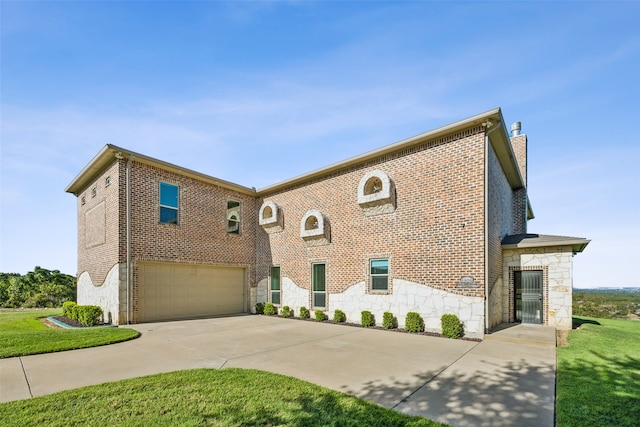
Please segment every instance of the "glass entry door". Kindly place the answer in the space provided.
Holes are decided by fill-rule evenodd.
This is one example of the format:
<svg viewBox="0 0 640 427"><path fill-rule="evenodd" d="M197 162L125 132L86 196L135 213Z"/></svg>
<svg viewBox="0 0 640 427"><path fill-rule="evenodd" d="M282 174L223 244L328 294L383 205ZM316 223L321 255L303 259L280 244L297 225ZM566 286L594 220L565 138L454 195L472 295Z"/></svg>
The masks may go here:
<svg viewBox="0 0 640 427"><path fill-rule="evenodd" d="M542 271L536 270L530 271L516 271L514 275L515 295L515 320L523 323L536 324L541 324L543 319L542 312L543 307L542 302L542 288L543 276Z"/></svg>

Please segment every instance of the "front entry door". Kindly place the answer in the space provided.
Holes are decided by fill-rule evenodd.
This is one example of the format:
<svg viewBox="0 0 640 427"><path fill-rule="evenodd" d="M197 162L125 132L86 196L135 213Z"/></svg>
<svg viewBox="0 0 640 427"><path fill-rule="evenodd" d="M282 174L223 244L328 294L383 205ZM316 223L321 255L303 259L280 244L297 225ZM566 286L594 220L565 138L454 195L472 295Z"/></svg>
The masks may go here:
<svg viewBox="0 0 640 427"><path fill-rule="evenodd" d="M542 314L542 286L543 278L542 271L536 270L531 271L516 271L514 276L515 294L515 320L523 323L536 324L541 324L543 319Z"/></svg>

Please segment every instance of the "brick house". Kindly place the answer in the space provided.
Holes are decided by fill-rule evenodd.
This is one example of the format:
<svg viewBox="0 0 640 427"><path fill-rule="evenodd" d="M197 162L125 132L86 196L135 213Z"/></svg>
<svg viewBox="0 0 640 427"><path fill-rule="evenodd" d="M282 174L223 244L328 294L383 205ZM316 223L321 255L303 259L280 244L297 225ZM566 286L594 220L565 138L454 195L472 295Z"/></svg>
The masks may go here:
<svg viewBox="0 0 640 427"><path fill-rule="evenodd" d="M542 323L562 329L571 329L572 256L585 248L589 239L527 234L527 220L534 216L526 193L527 137L512 126L512 135L507 131L500 109L495 109L259 190L228 182L111 145L106 145L65 190L78 196L78 303L99 305L104 309L106 320L119 324L252 312L256 303L269 301L279 306L289 305L297 316L301 307L325 310L330 316L338 308L346 313L348 321L359 323L361 310L370 310L379 325L386 310L393 313L402 327L407 312L416 311L424 318L426 330L439 331L441 314L454 313L463 321L466 336L481 337L494 326L506 322Z"/></svg>

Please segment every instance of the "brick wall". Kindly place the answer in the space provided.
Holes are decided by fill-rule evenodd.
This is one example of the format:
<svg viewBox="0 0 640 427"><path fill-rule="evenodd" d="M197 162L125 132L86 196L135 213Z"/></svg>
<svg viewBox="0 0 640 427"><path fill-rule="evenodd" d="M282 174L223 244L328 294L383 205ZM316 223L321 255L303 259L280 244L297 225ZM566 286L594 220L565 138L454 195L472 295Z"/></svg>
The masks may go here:
<svg viewBox="0 0 640 427"><path fill-rule="evenodd" d="M389 257L391 277L425 285L460 295L484 296L484 129L479 127L425 143L418 146L340 171L291 188L264 195L261 200L273 201L281 207L284 223L282 232L268 234L258 229L256 274L259 281L268 277L270 265L279 265L283 275L304 289L311 289L311 265L315 262L327 263L327 293L340 293L356 283L367 281L369 258ZM375 169L385 171L394 183L397 198L395 212L367 217L358 203L357 192L360 179L368 172ZM330 243L318 246L309 244L300 237L299 222L309 209L316 209L325 215L330 224ZM456 288L463 276L473 277L478 288Z"/></svg>
<svg viewBox="0 0 640 427"><path fill-rule="evenodd" d="M155 261L185 263L234 265L246 267L248 276L248 286L255 286L255 242L258 208L255 197L230 190L156 167L134 161L131 171L131 257L133 265L132 296L132 321L137 322L137 281L137 266L139 261ZM167 224L159 222L159 186L161 181L179 186L179 225ZM227 234L227 200L233 200L241 203L241 235Z"/></svg>
<svg viewBox="0 0 640 427"><path fill-rule="evenodd" d="M124 251L120 244L123 231L121 227L122 222L119 200L124 194L124 161L117 161L112 162L103 172L79 193L77 198L78 208L78 276L87 271L94 286L99 286L103 284L111 268L116 264L124 260ZM107 178L111 180L107 186Z"/></svg>

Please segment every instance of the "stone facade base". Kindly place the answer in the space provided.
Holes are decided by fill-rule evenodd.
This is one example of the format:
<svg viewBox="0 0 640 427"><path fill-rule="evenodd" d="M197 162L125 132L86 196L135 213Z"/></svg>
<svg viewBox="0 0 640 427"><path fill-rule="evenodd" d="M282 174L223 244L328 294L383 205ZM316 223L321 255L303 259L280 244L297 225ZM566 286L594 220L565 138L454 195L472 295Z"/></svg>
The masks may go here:
<svg viewBox="0 0 640 427"><path fill-rule="evenodd" d="M373 314L376 324L381 326L384 312L389 311L396 317L399 327L404 327L407 312L418 312L424 320L426 332L441 333L441 316L448 313L455 314L459 317L464 326L465 337L474 338L484 338L484 301L482 297L462 296L415 283L399 279L393 279L393 294L383 295L370 294L366 292L366 284L362 282L354 284L345 291L340 293L328 293L327 298L327 310L329 318L333 317L334 310L341 310L346 314L347 322L360 323L362 310L368 310ZM295 317L299 315L300 307L304 306L311 311L315 309L311 305L311 292L298 286L288 278L282 277L281 307L286 305L293 309ZM257 302L268 302L268 280L264 279L259 282L256 292ZM255 313L255 306L250 310Z"/></svg>

